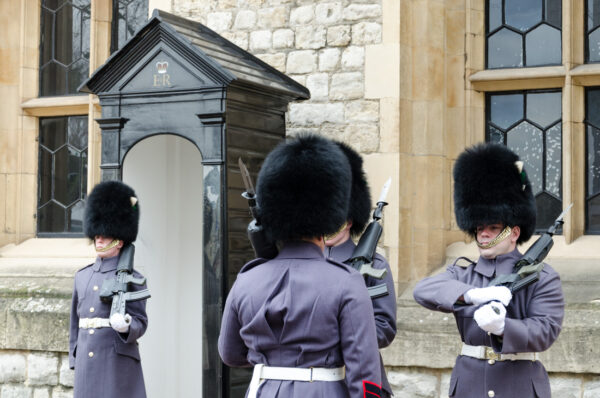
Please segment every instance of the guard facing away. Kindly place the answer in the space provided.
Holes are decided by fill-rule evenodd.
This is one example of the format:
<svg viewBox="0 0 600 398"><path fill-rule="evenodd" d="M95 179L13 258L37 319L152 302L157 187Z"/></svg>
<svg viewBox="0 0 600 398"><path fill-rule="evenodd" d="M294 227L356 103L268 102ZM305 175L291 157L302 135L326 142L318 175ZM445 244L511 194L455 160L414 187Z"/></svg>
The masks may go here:
<svg viewBox="0 0 600 398"><path fill-rule="evenodd" d="M137 340L143 335L147 328L146 299L149 295L147 291L144 278L132 268L133 254L132 242L137 238L139 218L139 206L134 190L117 180L99 183L91 192L86 203L84 232L94 243L98 256L94 263L78 271L75 276L70 322L69 366L75 370L74 398L115 397L145 398L146 394ZM108 290L115 291L112 296ZM106 289L111 286L115 289Z"/></svg>
<svg viewBox="0 0 600 398"><path fill-rule="evenodd" d="M352 178L348 160L336 144L322 137L310 135L292 139L279 145L267 156L258 176L257 187L257 201L261 221L268 238L281 243L281 249L274 259L257 259L245 265L239 273L226 301L219 340L219 351L225 365L241 367L255 366L247 397L362 397L375 398L381 396L381 374L372 304L360 272L323 256L324 235L334 233L346 221Z"/></svg>
<svg viewBox="0 0 600 398"><path fill-rule="evenodd" d="M417 284L413 292L415 300L426 308L454 314L463 345L451 375L449 397L551 397L549 379L546 371L537 354L548 349L559 335L564 314L564 301L559 274L545 263L536 282L513 293L505 286L489 286L494 277L511 272L522 256L515 246L530 239L535 229L536 206L530 182L517 155L505 146L497 144L481 144L464 151L457 160L454 169L455 215L460 228L476 239L480 254L478 261L464 266L458 265L460 259L440 274L424 279Z"/></svg>
<svg viewBox="0 0 600 398"><path fill-rule="evenodd" d="M346 156L350 164L352 172L352 182L349 209L343 228L336 234L326 237L325 244L325 256L344 263L351 259L356 247L351 237L357 238L362 233L370 218L371 206L371 200L370 191L362 165L363 161L360 155L346 144L342 143L337 143ZM372 298L372 305L375 319L378 347L383 348L389 346L395 337L397 329L396 324L396 298L393 278L390 267L386 259L379 254L375 254L372 267L377 270L386 270L382 280L365 274L365 282L368 287L377 286L383 283L387 288L387 295ZM380 359L380 365L382 384L382 397L389 397L393 395L387 379L383 363Z"/></svg>

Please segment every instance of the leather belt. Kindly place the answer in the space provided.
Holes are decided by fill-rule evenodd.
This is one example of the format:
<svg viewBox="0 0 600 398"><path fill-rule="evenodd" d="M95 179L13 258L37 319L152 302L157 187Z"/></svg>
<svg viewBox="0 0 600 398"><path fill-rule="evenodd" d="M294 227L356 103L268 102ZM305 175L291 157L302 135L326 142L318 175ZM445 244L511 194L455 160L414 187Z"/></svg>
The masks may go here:
<svg viewBox="0 0 600 398"><path fill-rule="evenodd" d="M467 356L479 359L487 360L500 361L508 361L506 360L514 361L518 360L537 361L539 358L537 352L530 352L507 354L502 354L494 352L492 348L487 346L476 346L468 345L463 343L460 355Z"/></svg>
<svg viewBox="0 0 600 398"><path fill-rule="evenodd" d="M96 328L111 327L110 323L108 318L80 318L79 321L79 328L88 329Z"/></svg>
<svg viewBox="0 0 600 398"><path fill-rule="evenodd" d="M284 380L309 382L318 381L337 381L344 380L345 376L345 367L331 368L305 368L283 367L278 367L266 366L262 364L256 364L254 368L253 376L249 388L247 398L256 398L259 386L266 380Z"/></svg>

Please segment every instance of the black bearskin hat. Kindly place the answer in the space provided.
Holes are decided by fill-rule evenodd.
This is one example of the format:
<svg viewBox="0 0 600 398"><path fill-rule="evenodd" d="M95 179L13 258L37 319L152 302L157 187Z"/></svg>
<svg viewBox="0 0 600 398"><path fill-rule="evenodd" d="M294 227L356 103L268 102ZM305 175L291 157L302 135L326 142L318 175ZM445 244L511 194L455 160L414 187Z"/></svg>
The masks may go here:
<svg viewBox="0 0 600 398"><path fill-rule="evenodd" d="M124 183L117 181L106 181L95 186L88 197L86 203L84 225L84 232L89 238L93 240L95 236L99 235L122 240L126 243L131 243L136 239L138 231L139 215L139 205L137 202L137 197L133 189Z"/></svg>
<svg viewBox="0 0 600 398"><path fill-rule="evenodd" d="M463 230L475 238L477 226L499 223L509 226L519 226L521 231L517 244L527 241L532 235L535 229L536 221L536 203L532 191L531 184L524 170L520 171L516 162L520 159L515 153L505 146L500 144L479 144L464 151L458 158L454 167L454 193L455 213L458 226Z"/></svg>
<svg viewBox="0 0 600 398"><path fill-rule="evenodd" d="M352 183L348 216L347 219L352 221L352 225L350 232L353 237L359 236L363 231L370 218L371 206L371 199L369 186L363 168L363 159L358 153L347 144L340 142L336 142L348 159L352 173Z"/></svg>
<svg viewBox="0 0 600 398"><path fill-rule="evenodd" d="M337 145L332 141L316 135L303 135L280 144L268 154L259 173L257 183L257 202L262 223L268 236L272 239L280 241L287 241L305 238L312 238L336 232L347 221L349 200L352 180L351 170L347 158Z"/></svg>

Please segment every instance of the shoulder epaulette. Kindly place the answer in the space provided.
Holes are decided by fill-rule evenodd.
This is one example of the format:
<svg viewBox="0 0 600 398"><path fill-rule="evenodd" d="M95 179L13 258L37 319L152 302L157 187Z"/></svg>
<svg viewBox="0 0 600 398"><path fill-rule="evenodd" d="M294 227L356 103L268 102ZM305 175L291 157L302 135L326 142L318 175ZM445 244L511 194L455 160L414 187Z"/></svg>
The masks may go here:
<svg viewBox="0 0 600 398"><path fill-rule="evenodd" d="M77 270L76 272L79 272L84 270L94 265L94 263L90 263L92 264L89 264Z"/></svg>
<svg viewBox="0 0 600 398"><path fill-rule="evenodd" d="M452 265L454 266L458 266L464 268L466 268L472 265L474 265L477 263L464 256L460 256L462 257L458 257ZM460 260L464 260L466 262L461 263L460 262L459 264Z"/></svg>
<svg viewBox="0 0 600 398"><path fill-rule="evenodd" d="M268 261L269 261L269 259L261 258L257 258L247 263L241 268L240 273L246 272L247 271L255 267Z"/></svg>

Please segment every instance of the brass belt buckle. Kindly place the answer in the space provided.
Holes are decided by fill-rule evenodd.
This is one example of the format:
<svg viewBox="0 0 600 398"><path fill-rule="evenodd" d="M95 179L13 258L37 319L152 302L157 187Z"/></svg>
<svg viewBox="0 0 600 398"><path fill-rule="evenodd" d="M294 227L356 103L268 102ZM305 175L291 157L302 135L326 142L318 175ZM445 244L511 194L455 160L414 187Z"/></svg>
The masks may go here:
<svg viewBox="0 0 600 398"><path fill-rule="evenodd" d="M485 350L485 359L498 361L499 359L500 361L500 355L494 352L493 348L491 347L486 347Z"/></svg>

